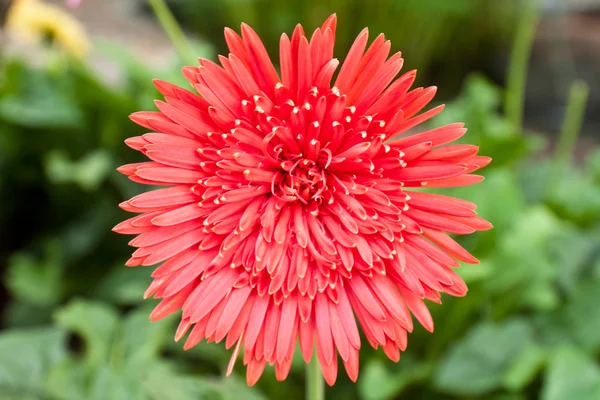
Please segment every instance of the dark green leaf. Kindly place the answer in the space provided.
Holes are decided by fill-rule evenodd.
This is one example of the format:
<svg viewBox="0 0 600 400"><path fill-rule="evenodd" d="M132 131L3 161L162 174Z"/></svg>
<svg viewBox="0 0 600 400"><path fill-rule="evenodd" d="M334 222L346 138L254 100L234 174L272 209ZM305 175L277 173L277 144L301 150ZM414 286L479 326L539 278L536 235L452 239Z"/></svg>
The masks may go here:
<svg viewBox="0 0 600 400"><path fill-rule="evenodd" d="M96 291L96 296L103 301L119 304L136 304L143 301L143 294L151 282L150 271L146 268L126 268L121 264L112 269L104 279L100 283Z"/></svg>
<svg viewBox="0 0 600 400"><path fill-rule="evenodd" d="M544 381L544 385L542 393L542 400L596 400L600 398L600 370L597 364L589 357L584 353L574 347L562 347L556 351L551 359Z"/></svg>
<svg viewBox="0 0 600 400"><path fill-rule="evenodd" d="M134 371L144 368L146 364L158 359L160 350L164 345L167 340L171 340L174 334L172 322L174 318L169 318L156 322L150 322L149 317L150 311L146 309L141 309L129 313L122 323L122 335L121 339L122 345L122 354L124 361L124 366L125 370Z"/></svg>
<svg viewBox="0 0 600 400"><path fill-rule="evenodd" d="M80 360L70 359L65 359L64 361L52 367L49 372L46 383L46 389L53 399L60 400L77 400L86 399L88 390L87 385L90 371Z"/></svg>
<svg viewBox="0 0 600 400"><path fill-rule="evenodd" d="M39 399L43 395L46 377L50 368L61 361L66 357L65 344L65 331L54 328L40 328L42 329L14 330L0 335L0 394L8 393L13 399L22 398Z"/></svg>
<svg viewBox="0 0 600 400"><path fill-rule="evenodd" d="M452 346L439 365L433 381L435 387L443 391L457 395L481 395L492 391L502 386L504 378L510 367L525 349L531 344L533 339L531 328L524 320L511 320L501 324L483 323L478 325L461 341Z"/></svg>
<svg viewBox="0 0 600 400"><path fill-rule="evenodd" d="M89 153L77 161L71 161L63 151L58 150L49 153L46 160L46 173L51 181L58 184L69 183L74 183L80 186L83 190L90 191L95 191L113 169L113 162L109 153L104 150L95 150Z"/></svg>
<svg viewBox="0 0 600 400"><path fill-rule="evenodd" d="M600 332L600 307L598 307L598 295L600 292L600 280L595 280L582 283L574 292L564 311L564 318L571 334L585 349L592 351L600 348L600 335L597 333Z"/></svg>
<svg viewBox="0 0 600 400"><path fill-rule="evenodd" d="M547 355L546 350L534 343L528 345L522 353L517 356L506 372L503 378L503 386L510 390L515 392L523 390L527 385L531 383L546 361Z"/></svg>
<svg viewBox="0 0 600 400"><path fill-rule="evenodd" d="M431 366L427 364L411 362L409 358L405 357L400 366L400 370L392 372L386 368L385 364L379 360L374 360L367 364L365 369L362 373L358 388L363 399L368 400L387 400L396 398L401 393L411 384L425 379L431 374Z"/></svg>
<svg viewBox="0 0 600 400"><path fill-rule="evenodd" d="M67 72L63 71L54 75L42 70L25 66L21 61L13 60L4 65L6 76L7 87L0 88L0 118L15 124L32 128L67 128L78 127L82 122L82 114L78 104L73 97Z"/></svg>
<svg viewBox="0 0 600 400"><path fill-rule="evenodd" d="M63 266L59 247L56 242L52 242L47 245L45 259L42 263L32 255L26 253L16 254L10 259L6 279L6 284L14 297L38 306L47 306L57 303L61 297L62 282L61 282Z"/></svg>
<svg viewBox="0 0 600 400"><path fill-rule="evenodd" d="M151 400L189 400L206 399L225 400L225 397L208 381L204 378L198 377L187 376L179 374L171 367L164 365L158 365L143 372L140 382L145 392Z"/></svg>
<svg viewBox="0 0 600 400"><path fill-rule="evenodd" d="M119 322L119 317L115 310L107 305L84 300L74 300L66 306L55 313L55 319L57 324L64 328L74 331L82 337L86 346L86 358L90 365L98 365L106 362L109 356L111 347L117 331Z"/></svg>
<svg viewBox="0 0 600 400"><path fill-rule="evenodd" d="M139 381L130 374L116 371L109 367L105 366L101 366L96 372L93 378L90 389L88 398L91 400L104 400L108 399L115 400L144 400L148 397L145 396Z"/></svg>

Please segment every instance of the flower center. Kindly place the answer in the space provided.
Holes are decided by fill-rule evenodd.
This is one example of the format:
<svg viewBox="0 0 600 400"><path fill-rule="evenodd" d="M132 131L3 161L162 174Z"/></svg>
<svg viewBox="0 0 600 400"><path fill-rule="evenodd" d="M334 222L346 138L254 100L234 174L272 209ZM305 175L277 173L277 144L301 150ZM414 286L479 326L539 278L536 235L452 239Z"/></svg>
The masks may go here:
<svg viewBox="0 0 600 400"><path fill-rule="evenodd" d="M302 158L296 161L286 161L282 163L282 168L284 174L279 186L283 195L291 200L295 199L305 203L313 200L320 202L323 192L327 189L326 184L325 171L312 160Z"/></svg>

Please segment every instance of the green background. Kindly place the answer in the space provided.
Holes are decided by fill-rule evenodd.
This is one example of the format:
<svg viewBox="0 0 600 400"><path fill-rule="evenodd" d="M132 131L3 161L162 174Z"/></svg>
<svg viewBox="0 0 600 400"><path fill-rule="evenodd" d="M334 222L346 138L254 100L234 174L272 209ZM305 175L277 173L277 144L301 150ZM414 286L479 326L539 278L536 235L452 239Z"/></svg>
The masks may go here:
<svg viewBox="0 0 600 400"><path fill-rule="evenodd" d="M371 1L287 2L244 0L213 2L173 1L171 5L187 29L205 39L197 45L198 56L215 58L214 50L223 51L222 28L244 20L255 26L274 55L280 31L290 32L295 22L302 22L310 33L333 9L339 11L340 56L363 26L385 32L407 60L406 70L421 67L419 84L438 83L449 107L433 123L465 122L469 130L464 141L481 146L481 153L495 159L483 172L487 179L477 186L443 191L477 203L479 215L491 221L496 229L459 239L482 263L464 266L458 270L471 289L465 299L443 298L443 305L430 304L436 327L432 335L417 327L409 337L409 347L396 365L382 353L363 346L358 384L351 383L341 369L336 387L327 389L328 398L376 400L405 399L600 400L600 153L597 149L568 163L553 156L546 137L519 129L501 112L506 91L477 70L490 72L494 58L508 52L520 11L513 2L462 0L380 1L376 7ZM117 166L142 160L141 156L124 145L123 139L145 132L126 118L133 111L154 109L152 101L159 96L150 81L156 77L183 84L176 59L168 70L156 70L115 43L95 44L124 70L127 78L119 85L107 85L86 63L69 59L58 51L37 67L19 57L5 56L0 62L0 268L2 272L0 352L0 400L80 400L303 399L304 365L298 357L287 381L278 383L269 368L254 389L246 388L241 361L230 379L223 376L230 354L221 345L201 344L186 353L173 340L176 317L152 324L147 319L155 301L140 299L149 282L150 269L123 267L131 251L126 238L109 230L127 216L116 205L145 189L115 172Z"/></svg>

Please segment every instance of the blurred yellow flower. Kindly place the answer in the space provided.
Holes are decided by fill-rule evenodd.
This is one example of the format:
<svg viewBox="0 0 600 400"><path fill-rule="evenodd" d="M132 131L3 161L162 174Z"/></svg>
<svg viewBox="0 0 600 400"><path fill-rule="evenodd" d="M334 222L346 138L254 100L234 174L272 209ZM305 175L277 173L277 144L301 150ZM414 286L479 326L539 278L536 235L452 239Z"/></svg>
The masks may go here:
<svg viewBox="0 0 600 400"><path fill-rule="evenodd" d="M42 43L46 38L50 37L54 43L61 47L70 54L77 57L83 57L90 49L89 39L82 25L71 15L57 6L38 0L14 0L12 5L8 12L5 28L8 33L17 39L31 43Z"/></svg>

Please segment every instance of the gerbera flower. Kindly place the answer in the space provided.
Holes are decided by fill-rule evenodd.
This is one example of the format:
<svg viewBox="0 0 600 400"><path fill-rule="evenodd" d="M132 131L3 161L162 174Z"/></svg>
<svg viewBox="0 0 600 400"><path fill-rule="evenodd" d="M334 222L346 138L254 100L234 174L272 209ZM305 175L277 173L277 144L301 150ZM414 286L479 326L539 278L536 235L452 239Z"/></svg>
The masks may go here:
<svg viewBox="0 0 600 400"><path fill-rule="evenodd" d="M234 347L229 373L242 348L250 386L258 380L266 364L274 365L278 380L287 378L297 341L307 363L315 350L325 379L331 386L336 380L339 355L351 380L358 378L360 339L357 320L371 346L380 347L395 362L407 345L407 333L413 330L412 314L430 332L434 326L424 299L440 302L440 292L462 297L468 289L453 269L462 261L473 263L478 261L447 235L489 229L491 225L476 215L474 203L410 189L428 187L454 187L477 183L483 178L470 173L490 163L490 158L477 156L478 147L467 145L443 146L466 134L460 122L412 135L395 138L440 113L443 105L418 114L434 97L436 87L412 89L416 71L409 71L395 80L403 64L400 52L389 57L390 43L380 34L367 49L368 30L360 32L334 80L339 61L333 57L336 18L334 14L308 40L299 24L290 38L283 34L280 43L280 74L276 70L257 34L243 23L240 36L231 29L224 30L230 57L219 56L220 65L202 58L199 66L183 68L183 73L199 95L159 80L154 82L167 101L156 101L159 111L132 114L133 121L155 132L125 140L128 145L149 157L153 161L123 166L119 170L138 183L170 187L147 192L121 204L122 209L141 214L116 226L115 232L139 235L129 243L137 248L127 266L162 264L151 275L155 278L145 295L163 299L150 316L153 322L182 309L176 341L190 331L184 346L188 350L204 339Z"/></svg>
<svg viewBox="0 0 600 400"><path fill-rule="evenodd" d="M17 40L29 44L40 45L48 36L57 45L71 55L78 57L83 57L88 54L90 47L89 39L84 28L72 15L55 5L38 0L14 0L9 8L5 26L8 33Z"/></svg>

